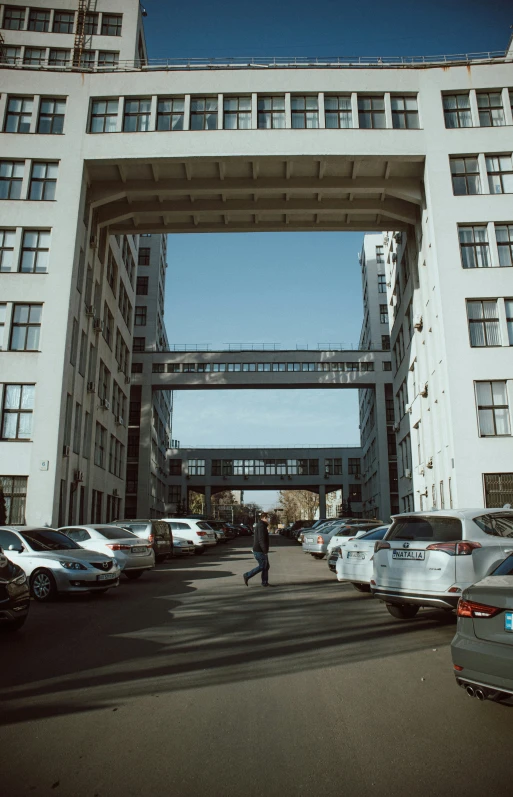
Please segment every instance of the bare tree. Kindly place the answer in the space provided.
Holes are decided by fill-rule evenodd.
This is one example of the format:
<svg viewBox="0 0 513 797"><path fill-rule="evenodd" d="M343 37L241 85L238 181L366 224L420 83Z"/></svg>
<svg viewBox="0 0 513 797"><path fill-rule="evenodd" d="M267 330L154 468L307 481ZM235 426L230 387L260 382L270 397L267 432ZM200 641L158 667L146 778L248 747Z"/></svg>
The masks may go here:
<svg viewBox="0 0 513 797"><path fill-rule="evenodd" d="M280 491L279 502L283 510L283 516L281 520L286 523L290 523L299 520L313 520L316 512L319 506L319 499L318 495L310 491L304 490L298 490L294 491Z"/></svg>

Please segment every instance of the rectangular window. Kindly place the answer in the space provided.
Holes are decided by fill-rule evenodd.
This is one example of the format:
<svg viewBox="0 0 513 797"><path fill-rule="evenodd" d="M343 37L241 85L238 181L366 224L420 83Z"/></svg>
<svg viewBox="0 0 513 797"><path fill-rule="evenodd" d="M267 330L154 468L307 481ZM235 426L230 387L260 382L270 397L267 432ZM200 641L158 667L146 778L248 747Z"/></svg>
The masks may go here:
<svg viewBox="0 0 513 797"><path fill-rule="evenodd" d="M460 226L458 229L462 262L463 268L486 268L491 266L487 227L483 225L481 226Z"/></svg>
<svg viewBox="0 0 513 797"><path fill-rule="evenodd" d="M80 403L76 402L75 407L74 425L73 436L73 452L79 455L80 450L82 427L82 407Z"/></svg>
<svg viewBox="0 0 513 797"><path fill-rule="evenodd" d="M325 460L325 473L329 475L342 475L342 458L329 458Z"/></svg>
<svg viewBox="0 0 513 797"><path fill-rule="evenodd" d="M479 433L481 437L496 436L510 436L510 423L506 381L484 381L475 383L478 414L478 419Z"/></svg>
<svg viewBox="0 0 513 797"><path fill-rule="evenodd" d="M123 131L126 132L144 132L149 131L151 106L151 99L138 98L134 99L125 99Z"/></svg>
<svg viewBox="0 0 513 797"><path fill-rule="evenodd" d="M10 351L38 351L39 346L42 311L42 305L38 304L15 304L13 310L13 320L10 345Z"/></svg>
<svg viewBox="0 0 513 797"><path fill-rule="evenodd" d="M454 157L450 159L453 190L454 196L482 194L478 161L477 157L466 157L458 158Z"/></svg>
<svg viewBox="0 0 513 797"><path fill-rule="evenodd" d="M134 337L133 340L133 351L136 352L144 352L145 350L145 337Z"/></svg>
<svg viewBox="0 0 513 797"><path fill-rule="evenodd" d="M33 65L38 66L44 64L46 56L46 48L41 48L25 47L24 54L23 63L26 65Z"/></svg>
<svg viewBox="0 0 513 797"><path fill-rule="evenodd" d="M45 98L41 100L38 122L38 133L47 134L62 134L63 132L66 104L66 100L50 98Z"/></svg>
<svg viewBox="0 0 513 797"><path fill-rule="evenodd" d="M5 121L4 132L11 133L30 133L30 129L33 107L33 97L9 97L7 104L6 118Z"/></svg>
<svg viewBox="0 0 513 797"><path fill-rule="evenodd" d="M83 330L81 333L78 370L81 375L85 376L86 369L87 349L87 335Z"/></svg>
<svg viewBox="0 0 513 797"><path fill-rule="evenodd" d="M491 194L513 193L513 168L511 155L500 155L498 156L486 156L486 164L488 176L489 188Z"/></svg>
<svg viewBox="0 0 513 797"><path fill-rule="evenodd" d="M12 6L6 6L4 13L3 26L4 29L13 30L24 30L25 13L26 9Z"/></svg>
<svg viewBox="0 0 513 797"><path fill-rule="evenodd" d="M138 255L138 266L150 266L150 257L151 249L147 247L140 247Z"/></svg>
<svg viewBox="0 0 513 797"><path fill-rule="evenodd" d="M157 115L157 130L170 131L177 130L182 131L184 128L184 107L185 103L184 98L163 98L158 100Z"/></svg>
<svg viewBox="0 0 513 797"><path fill-rule="evenodd" d="M32 166L32 171L29 192L29 199L39 201L50 201L55 199L55 195L58 169L58 163L52 162L35 162Z"/></svg>
<svg viewBox="0 0 513 797"><path fill-rule="evenodd" d="M378 293L386 293L386 275L384 274L378 274Z"/></svg>
<svg viewBox="0 0 513 797"><path fill-rule="evenodd" d="M55 10L54 14L54 18L52 32L57 33L73 33L74 25L74 12L64 12Z"/></svg>
<svg viewBox="0 0 513 797"><path fill-rule="evenodd" d="M506 299L505 302L506 319L508 332L509 345L512 346L513 344L513 299ZM1 349L1 342L0 347Z"/></svg>
<svg viewBox="0 0 513 797"><path fill-rule="evenodd" d="M205 475L205 460L201 459L190 459L187 464L188 468L188 475Z"/></svg>
<svg viewBox="0 0 513 797"><path fill-rule="evenodd" d="M501 92L477 92L477 101L480 126L501 126L505 125L504 109L503 109Z"/></svg>
<svg viewBox="0 0 513 797"><path fill-rule="evenodd" d="M469 326L470 344L473 347L486 347L501 346L500 326L499 322L497 300L473 300L467 302L467 314Z"/></svg>
<svg viewBox="0 0 513 797"><path fill-rule="evenodd" d="M267 97L258 97L257 105L258 111L258 129L285 129L285 100L284 96L269 96Z"/></svg>
<svg viewBox="0 0 513 797"><path fill-rule="evenodd" d="M59 66L64 67L69 66L71 59L71 50L67 49L53 49L53 48L49 50L48 64L52 66Z"/></svg>
<svg viewBox="0 0 513 797"><path fill-rule="evenodd" d="M50 231L31 230L29 231L24 231L21 257L20 262L20 272L25 273L47 273L48 269L49 252L50 244Z"/></svg>
<svg viewBox="0 0 513 797"><path fill-rule="evenodd" d="M224 111L224 129L251 129L251 96L231 97L225 96L223 101Z"/></svg>
<svg viewBox="0 0 513 797"><path fill-rule="evenodd" d="M84 34L88 36L96 35L98 29L99 13L87 13L85 19Z"/></svg>
<svg viewBox="0 0 513 797"><path fill-rule="evenodd" d="M29 13L28 30L40 32L48 32L50 23L50 10L39 9L41 10L34 9L30 9Z"/></svg>
<svg viewBox="0 0 513 797"><path fill-rule="evenodd" d="M21 48L17 46L5 46L4 44L2 52L0 56L0 61L5 63L14 65L21 62Z"/></svg>
<svg viewBox="0 0 513 797"><path fill-rule="evenodd" d="M10 272L13 268L14 247L15 237L15 230L0 230L0 272Z"/></svg>
<svg viewBox="0 0 513 797"><path fill-rule="evenodd" d="M358 96L359 128L370 129L382 129L386 127L384 96L368 97Z"/></svg>
<svg viewBox="0 0 513 797"><path fill-rule="evenodd" d="M513 505L513 473L495 473L491 474L484 474L485 503L487 508L501 508L508 504Z"/></svg>
<svg viewBox="0 0 513 797"><path fill-rule="evenodd" d="M137 277L136 286L136 295L148 295L149 277L145 276Z"/></svg>
<svg viewBox="0 0 513 797"><path fill-rule="evenodd" d="M351 99L351 95L325 95L324 103L325 107L325 127L331 129L335 128L340 129L353 127Z"/></svg>
<svg viewBox="0 0 513 797"><path fill-rule="evenodd" d="M383 365L383 371L391 371L392 369L392 365L391 361L384 361L382 365Z"/></svg>
<svg viewBox="0 0 513 797"><path fill-rule="evenodd" d="M392 95L391 100L392 118L393 128L404 129L419 129L419 120L417 100L416 96L404 96Z"/></svg>
<svg viewBox="0 0 513 797"><path fill-rule="evenodd" d="M0 476L0 493L3 493L5 503L6 513L5 521L7 524L20 525L25 525L25 515L27 488L27 477L21 476Z"/></svg>
<svg viewBox="0 0 513 797"><path fill-rule="evenodd" d="M383 335L381 336L382 346L382 350L385 351L390 351L390 336L388 335Z"/></svg>
<svg viewBox="0 0 513 797"><path fill-rule="evenodd" d="M306 95L300 96L296 95L291 97L292 128L297 129L315 129L319 127L319 120L318 99L318 95Z"/></svg>
<svg viewBox="0 0 513 797"><path fill-rule="evenodd" d="M502 267L509 267L513 266L513 224L508 225L495 225L496 236L499 258L499 265Z"/></svg>
<svg viewBox="0 0 513 797"><path fill-rule="evenodd" d="M361 465L359 458L348 458L348 475L360 475Z"/></svg>
<svg viewBox="0 0 513 797"><path fill-rule="evenodd" d="M99 51L98 56L98 67L107 69L115 67L119 64L119 52L113 51Z"/></svg>
<svg viewBox="0 0 513 797"><path fill-rule="evenodd" d="M445 122L446 128L452 129L457 128L472 127L472 119L470 107L470 102L469 93L464 94L443 95L443 103Z"/></svg>
<svg viewBox="0 0 513 797"><path fill-rule="evenodd" d="M191 111L190 126L191 130L208 130L217 129L218 119L218 101L217 97L206 97L202 98L198 97L191 97Z"/></svg>
<svg viewBox="0 0 513 797"><path fill-rule="evenodd" d="M384 249L383 245L379 245L375 247L376 251L376 262L379 266L379 264L384 264ZM383 277L386 275L377 275Z"/></svg>
<svg viewBox="0 0 513 797"><path fill-rule="evenodd" d="M103 323L103 336L108 346L112 349L113 342L114 326L114 319L112 314L106 302L105 302L104 306Z"/></svg>
<svg viewBox="0 0 513 797"><path fill-rule="evenodd" d="M100 423L96 423L94 456L94 464L105 469L105 447L107 431Z"/></svg>
<svg viewBox="0 0 513 797"><path fill-rule="evenodd" d="M2 413L2 440L30 440L32 436L32 429L34 402L35 385L18 385L5 385Z"/></svg>
<svg viewBox="0 0 513 797"><path fill-rule="evenodd" d="M147 307L135 307L135 315L134 326L145 326L147 321Z"/></svg>
<svg viewBox="0 0 513 797"><path fill-rule="evenodd" d="M75 366L77 358L78 350L78 337L79 329L77 320L73 318L72 333L71 345L70 352L70 362L72 366Z"/></svg>
<svg viewBox="0 0 513 797"><path fill-rule="evenodd" d="M116 131L118 111L118 99L113 100L101 100L93 101L92 105L90 131L92 133L107 133Z"/></svg>
<svg viewBox="0 0 513 797"><path fill-rule="evenodd" d="M380 323L384 324L388 324L389 319L388 316L388 308L386 304L380 304Z"/></svg>
<svg viewBox="0 0 513 797"><path fill-rule="evenodd" d="M101 35L108 36L121 36L122 26L122 15L110 14L102 13Z"/></svg>
<svg viewBox="0 0 513 797"><path fill-rule="evenodd" d="M89 50L83 50L80 55L80 67L84 69L90 69L94 67L95 63L95 51Z"/></svg>
<svg viewBox="0 0 513 797"><path fill-rule="evenodd" d="M115 258L113 252L109 249L107 261L107 281L115 297L117 296L117 289L118 269Z"/></svg>
<svg viewBox="0 0 513 797"><path fill-rule="evenodd" d="M21 196L21 190L24 171L24 161L0 161L0 199L9 199L18 200Z"/></svg>

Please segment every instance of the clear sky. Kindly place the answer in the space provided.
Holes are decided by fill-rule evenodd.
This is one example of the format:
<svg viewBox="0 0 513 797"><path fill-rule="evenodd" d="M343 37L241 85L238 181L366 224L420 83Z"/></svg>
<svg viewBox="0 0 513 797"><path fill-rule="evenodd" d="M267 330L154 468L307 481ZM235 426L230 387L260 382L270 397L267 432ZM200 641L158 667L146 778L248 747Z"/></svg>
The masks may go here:
<svg viewBox="0 0 513 797"><path fill-rule="evenodd" d="M357 345L362 318L361 281L357 257L363 236L358 233L287 233L279 234L178 235L169 237L166 323L170 340L176 343L277 343L295 348L297 344L340 343ZM480 52L506 49L513 24L512 0L428 0L420 4L406 0L368 0L364 5L347 0L317 0L315 5L297 0L261 0L255 5L232 0L214 3L201 0L188 4L159 0L144 0L148 14L145 25L150 58L264 56L342 56L425 55ZM356 391L260 391L176 392L173 437L188 445L242 445L354 443L359 439ZM251 497L269 505L270 497L253 493Z"/></svg>

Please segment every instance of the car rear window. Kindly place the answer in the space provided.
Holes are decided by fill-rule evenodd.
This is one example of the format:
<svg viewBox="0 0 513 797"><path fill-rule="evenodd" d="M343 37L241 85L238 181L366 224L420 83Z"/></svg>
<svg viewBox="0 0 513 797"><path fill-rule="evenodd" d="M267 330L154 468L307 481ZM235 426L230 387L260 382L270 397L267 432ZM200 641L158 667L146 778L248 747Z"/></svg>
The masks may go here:
<svg viewBox="0 0 513 797"><path fill-rule="evenodd" d="M111 540L120 539L127 539L131 537L135 537L137 536L130 531L121 528L115 529L108 529L104 527L94 527L96 531L100 533L104 537Z"/></svg>
<svg viewBox="0 0 513 797"><path fill-rule="evenodd" d="M189 532L191 528L190 525L182 522L171 522L170 524L172 529L175 530L181 530L179 529L185 530L189 530Z"/></svg>
<svg viewBox="0 0 513 797"><path fill-rule="evenodd" d="M458 518L442 517L406 517L395 520L387 536L387 540L411 540L444 542L462 540L462 524Z"/></svg>
<svg viewBox="0 0 513 797"><path fill-rule="evenodd" d="M492 536L503 537L513 537L513 515L509 514L507 515L495 514L495 513L474 518L474 523L484 532Z"/></svg>
<svg viewBox="0 0 513 797"><path fill-rule="evenodd" d="M372 531L368 532L360 537L359 539L364 540L380 540L384 537L388 530L388 527L382 527L384 528L379 528Z"/></svg>
<svg viewBox="0 0 513 797"><path fill-rule="evenodd" d="M207 531L212 530L211 526L209 526L209 524L205 522L199 521L197 524L198 528L202 530L206 530Z"/></svg>
<svg viewBox="0 0 513 797"><path fill-rule="evenodd" d="M494 576L502 576L513 575L513 555L510 555L501 563L491 575Z"/></svg>
<svg viewBox="0 0 513 797"><path fill-rule="evenodd" d="M123 526L134 533L140 532L144 532L143 533L147 532L152 533L148 528L148 523L127 523Z"/></svg>

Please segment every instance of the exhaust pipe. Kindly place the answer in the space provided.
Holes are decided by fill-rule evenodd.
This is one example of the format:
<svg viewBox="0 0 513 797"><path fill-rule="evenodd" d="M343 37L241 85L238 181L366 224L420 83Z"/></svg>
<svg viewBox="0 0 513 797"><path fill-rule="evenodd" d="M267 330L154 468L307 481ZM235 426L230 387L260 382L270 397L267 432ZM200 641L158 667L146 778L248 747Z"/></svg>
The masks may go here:
<svg viewBox="0 0 513 797"><path fill-rule="evenodd" d="M466 692L468 696L472 698L476 696L476 693L473 687L469 685L466 688Z"/></svg>
<svg viewBox="0 0 513 797"><path fill-rule="evenodd" d="M486 700L486 696L485 692L481 689L480 688L475 690L475 696L478 700L482 701Z"/></svg>

